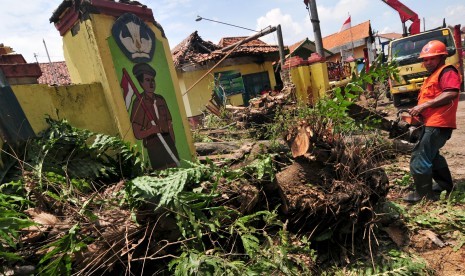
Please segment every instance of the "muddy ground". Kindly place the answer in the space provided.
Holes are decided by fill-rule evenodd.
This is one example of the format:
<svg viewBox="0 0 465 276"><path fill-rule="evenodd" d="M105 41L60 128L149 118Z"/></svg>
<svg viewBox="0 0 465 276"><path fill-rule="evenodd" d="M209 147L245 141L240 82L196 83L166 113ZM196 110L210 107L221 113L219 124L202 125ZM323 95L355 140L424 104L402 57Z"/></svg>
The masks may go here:
<svg viewBox="0 0 465 276"><path fill-rule="evenodd" d="M443 247L439 246L432 241L424 231L412 231L405 237L407 240L404 250L408 251L420 256L426 260L428 267L434 270L436 275L442 276L459 275L465 275L465 246L454 252L453 246L448 243L447 237L438 236L446 244ZM462 190L465 186L465 92L461 92L460 99L457 115L457 128L453 133L452 137L441 151L443 155L447 160L455 183ZM407 174L409 170L409 160L410 154L400 155L394 160L392 164L386 164L388 175L390 181L391 189L387 199L403 205L407 208L420 208L415 205L407 205L402 202L402 198L409 190L404 187L399 187L396 181L403 175ZM388 118L392 119L396 117L397 109L393 107L392 102L386 99L382 99L379 107L389 113ZM413 106L415 102L409 102L405 101L399 108L408 108ZM387 169L395 165L397 170ZM463 209L465 214L465 205Z"/></svg>

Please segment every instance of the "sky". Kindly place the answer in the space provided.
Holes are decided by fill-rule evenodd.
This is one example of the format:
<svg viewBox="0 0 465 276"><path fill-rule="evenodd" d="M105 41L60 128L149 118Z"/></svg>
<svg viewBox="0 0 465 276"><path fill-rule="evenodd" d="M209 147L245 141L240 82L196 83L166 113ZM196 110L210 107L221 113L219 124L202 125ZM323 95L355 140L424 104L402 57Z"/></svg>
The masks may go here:
<svg viewBox="0 0 465 276"><path fill-rule="evenodd" d="M204 40L216 43L223 37L248 36L255 33L251 31L207 20L195 21L197 16L238 26L259 31L269 26L281 25L285 45L291 45L307 37L313 41L314 34L309 14L302 0L238 0L234 1L226 0L138 0L152 9L155 20L161 24L167 36L170 48L174 48L180 42L196 30ZM61 37L49 19L62 0L0 0L0 43L12 47L15 52L23 55L27 62L48 62L47 50L52 61L64 61ZM398 13L380 0L316 0L321 32L323 37L330 35L339 31L343 23L350 15L352 26L370 20L373 31L381 34L392 32L402 33L402 25ZM444 18L449 26L459 24L465 27L465 0L401 0L402 3L418 14L421 20L421 29L430 29L441 26ZM265 42L277 46L278 42L275 32L261 38Z"/></svg>

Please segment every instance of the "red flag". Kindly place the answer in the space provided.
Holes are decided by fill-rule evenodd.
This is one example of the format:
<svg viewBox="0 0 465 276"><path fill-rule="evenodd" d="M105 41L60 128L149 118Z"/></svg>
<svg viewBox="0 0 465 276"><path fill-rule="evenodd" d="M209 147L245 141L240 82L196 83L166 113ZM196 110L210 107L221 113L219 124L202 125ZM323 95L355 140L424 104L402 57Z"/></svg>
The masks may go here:
<svg viewBox="0 0 465 276"><path fill-rule="evenodd" d="M123 97L125 101L125 105L128 111L129 109L131 104L135 93L138 93L132 80L125 69L123 69L123 75L122 77L120 86L122 87L123 91Z"/></svg>
<svg viewBox="0 0 465 276"><path fill-rule="evenodd" d="M343 24L340 30L340 32L341 32L350 28L351 28L351 16L348 17L348 18Z"/></svg>

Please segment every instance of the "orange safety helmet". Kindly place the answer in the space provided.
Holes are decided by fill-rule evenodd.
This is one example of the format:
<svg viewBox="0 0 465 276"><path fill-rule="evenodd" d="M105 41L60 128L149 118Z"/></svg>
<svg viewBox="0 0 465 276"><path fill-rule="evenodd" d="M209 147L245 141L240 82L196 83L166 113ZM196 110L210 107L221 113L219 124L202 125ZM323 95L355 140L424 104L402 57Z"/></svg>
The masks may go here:
<svg viewBox="0 0 465 276"><path fill-rule="evenodd" d="M446 50L446 45L442 42L438 40L433 40L431 41L430 41L423 47L419 56L421 58L436 56L441 55L448 55L447 48Z"/></svg>

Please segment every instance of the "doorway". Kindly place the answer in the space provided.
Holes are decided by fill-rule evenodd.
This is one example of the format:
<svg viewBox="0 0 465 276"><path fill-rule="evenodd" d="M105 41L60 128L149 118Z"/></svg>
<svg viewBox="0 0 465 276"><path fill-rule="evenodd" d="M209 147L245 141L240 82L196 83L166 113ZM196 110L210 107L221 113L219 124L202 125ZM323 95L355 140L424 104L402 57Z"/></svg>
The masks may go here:
<svg viewBox="0 0 465 276"><path fill-rule="evenodd" d="M264 90L265 89L271 90L271 87L268 72L262 72L258 73L255 73L246 75L242 75L245 90L244 97L244 104L247 106L250 99L254 98L255 97L260 96L260 92Z"/></svg>

